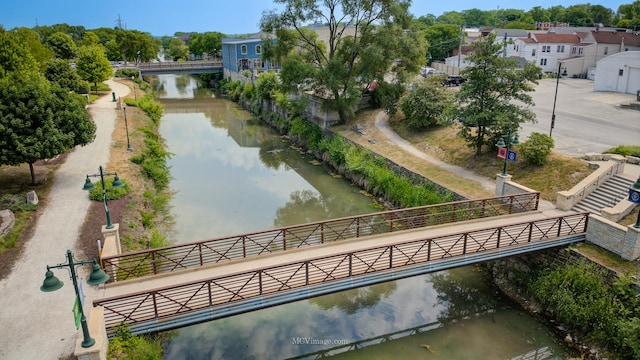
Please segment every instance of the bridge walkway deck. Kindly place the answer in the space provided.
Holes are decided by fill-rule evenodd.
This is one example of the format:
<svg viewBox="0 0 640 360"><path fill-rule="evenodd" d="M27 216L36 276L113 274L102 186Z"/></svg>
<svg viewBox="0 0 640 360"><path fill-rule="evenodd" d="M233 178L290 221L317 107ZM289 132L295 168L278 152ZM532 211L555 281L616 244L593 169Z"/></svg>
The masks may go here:
<svg viewBox="0 0 640 360"><path fill-rule="evenodd" d="M542 220L575 213L552 209L554 210L540 211L482 219L410 230L405 230L387 234L382 234L297 249L246 258L163 274L106 284L99 292L97 298L109 298L167 288L208 278L230 276L252 270L310 260L340 254L413 241L428 238L432 238L495 227L505 226L525 222Z"/></svg>

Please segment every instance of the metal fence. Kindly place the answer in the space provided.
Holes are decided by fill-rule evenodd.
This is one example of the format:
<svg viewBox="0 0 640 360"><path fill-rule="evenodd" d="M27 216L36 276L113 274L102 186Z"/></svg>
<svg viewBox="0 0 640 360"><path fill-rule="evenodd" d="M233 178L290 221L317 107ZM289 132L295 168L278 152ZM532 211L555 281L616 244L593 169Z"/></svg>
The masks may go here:
<svg viewBox="0 0 640 360"><path fill-rule="evenodd" d="M377 274L387 274L389 270L400 272L405 268L415 269L415 265L420 265L419 274L431 271L428 263L444 259L463 258L467 255L490 253L496 258L491 250L501 249L501 256L510 256L509 248L525 248L529 251L536 250L532 243L586 233L589 213L581 213L496 227L484 228L453 234L418 239L404 242L354 250L322 256L304 258L291 262L252 268L249 261L245 271L219 275L187 283L148 290L94 301L93 306L104 306L106 327L111 332L115 326L123 322L131 324L168 321L207 308L206 319L210 319L213 313L221 313L222 307L244 302L241 313L264 307L270 297L279 297L271 305L294 301L313 296L311 288L321 286L330 287L332 291L340 291L359 286L357 278ZM294 293L285 299L288 292ZM476 258L475 262L486 260ZM254 303L246 304L254 298Z"/></svg>

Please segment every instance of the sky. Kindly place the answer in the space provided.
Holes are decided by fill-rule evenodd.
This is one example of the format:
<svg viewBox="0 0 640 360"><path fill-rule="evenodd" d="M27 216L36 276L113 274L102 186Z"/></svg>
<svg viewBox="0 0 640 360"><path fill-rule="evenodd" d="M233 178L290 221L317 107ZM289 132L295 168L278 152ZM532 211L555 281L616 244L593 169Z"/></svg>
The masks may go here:
<svg viewBox="0 0 640 360"><path fill-rule="evenodd" d="M172 35L176 32L199 32L216 31L227 35L255 33L259 31L259 24L263 11L274 9L277 5L268 0L135 0L131 1L25 0L11 0L4 3L0 9L0 23L4 28L44 26L65 23L69 25L83 26L88 30L103 27L113 28L120 22L125 29L147 32L154 36ZM410 12L417 17L429 14L438 16L445 12L454 11L462 11L474 8L485 10L512 8L528 11L535 6L546 8L558 5L566 7L573 5L589 3L606 7L616 11L621 4L631 4L634 0L539 0L529 5L514 5L512 0L490 0L481 5L473 0L459 0L454 2L429 0L413 0Z"/></svg>

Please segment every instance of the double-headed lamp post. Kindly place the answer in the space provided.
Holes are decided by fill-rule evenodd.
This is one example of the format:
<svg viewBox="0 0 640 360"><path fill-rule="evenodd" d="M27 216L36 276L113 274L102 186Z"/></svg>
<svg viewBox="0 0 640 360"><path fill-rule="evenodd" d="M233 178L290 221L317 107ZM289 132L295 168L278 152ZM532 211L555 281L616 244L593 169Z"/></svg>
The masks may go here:
<svg viewBox="0 0 640 360"><path fill-rule="evenodd" d="M505 143L504 135L500 137L500 138L497 144L496 142L496 147L501 148L506 148L506 153L505 153L503 169L502 175L505 176L507 175L507 165L509 150L511 145L517 145L519 144L518 135L517 133L515 134L513 139L511 139L511 129L509 129L506 137L506 141Z"/></svg>
<svg viewBox="0 0 640 360"><path fill-rule="evenodd" d="M39 289L44 292L51 292L60 289L63 285L62 281L55 277L51 269L68 267L70 271L70 275L74 288L76 296L76 303L79 307L80 319L83 335L83 340L81 344L83 348L89 348L95 344L95 340L90 336L85 315L82 306L82 302L77 280L76 267L87 264L92 264L92 272L87 282L90 285L97 285L106 283L110 278L100 267L95 259L88 261L75 261L71 250L67 250L67 263L58 264L53 266L47 265L47 270L43 284Z"/></svg>
<svg viewBox="0 0 640 360"><path fill-rule="evenodd" d="M118 177L117 173L103 173L103 168L100 164L99 169L99 174L86 175L86 180L84 185L83 190L89 191L95 189L94 184L90 181L90 177L100 177L103 193L103 199L105 210L107 222L106 229L110 229L114 227L111 220L110 212L108 206L105 181L104 180L104 176L114 176L114 179L111 185L112 188L119 188L124 187L124 183Z"/></svg>

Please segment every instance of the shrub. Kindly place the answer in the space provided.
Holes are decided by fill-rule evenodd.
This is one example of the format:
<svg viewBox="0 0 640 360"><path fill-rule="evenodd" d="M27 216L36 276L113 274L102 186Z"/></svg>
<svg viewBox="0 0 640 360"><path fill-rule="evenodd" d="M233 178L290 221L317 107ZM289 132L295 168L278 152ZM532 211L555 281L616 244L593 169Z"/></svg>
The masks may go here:
<svg viewBox="0 0 640 360"><path fill-rule="evenodd" d="M621 145L614 148L605 151L604 153L618 154L624 156L629 156L640 157L640 146L636 145Z"/></svg>
<svg viewBox="0 0 640 360"><path fill-rule="evenodd" d="M109 341L109 359L130 359L153 360L162 358L162 344L159 339L150 337L133 335L126 324L121 324L116 329L116 336Z"/></svg>
<svg viewBox="0 0 640 360"><path fill-rule="evenodd" d="M112 188L113 178L105 178L105 185L107 200L113 200L118 199L124 196L128 193L128 187L125 181L122 182L126 185L120 188ZM95 187L94 189L89 191L89 199L96 201L103 201L103 193L101 181L97 181L93 183Z"/></svg>
<svg viewBox="0 0 640 360"><path fill-rule="evenodd" d="M529 164L541 166L547 163L548 154L550 155L554 146L553 138L545 134L535 132L529 135L529 139L519 146L519 150Z"/></svg>

